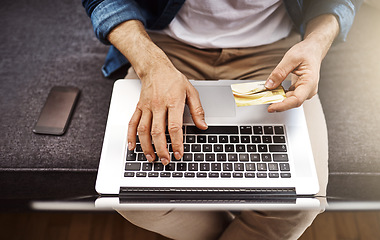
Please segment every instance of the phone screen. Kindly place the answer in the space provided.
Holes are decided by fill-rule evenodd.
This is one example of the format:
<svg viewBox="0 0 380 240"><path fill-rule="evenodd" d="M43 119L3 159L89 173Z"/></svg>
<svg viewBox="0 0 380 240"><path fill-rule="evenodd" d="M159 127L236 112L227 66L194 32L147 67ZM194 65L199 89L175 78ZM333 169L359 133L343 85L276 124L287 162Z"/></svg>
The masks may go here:
<svg viewBox="0 0 380 240"><path fill-rule="evenodd" d="M80 92L78 88L72 87L53 87L50 92L48 96L44 106L41 111L39 118L32 132L43 134L61 135L65 132L77 99Z"/></svg>

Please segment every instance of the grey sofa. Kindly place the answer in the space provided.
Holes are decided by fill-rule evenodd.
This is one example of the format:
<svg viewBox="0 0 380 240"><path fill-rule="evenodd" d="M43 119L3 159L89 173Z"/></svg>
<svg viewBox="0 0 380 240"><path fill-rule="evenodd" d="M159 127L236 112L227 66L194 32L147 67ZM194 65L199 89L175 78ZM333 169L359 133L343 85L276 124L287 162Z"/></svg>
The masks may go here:
<svg viewBox="0 0 380 240"><path fill-rule="evenodd" d="M0 135L0 200L2 208L25 206L31 200L61 200L76 199L96 195L94 187L113 83L115 79L122 78L125 74L125 68L108 79L104 78L100 72L108 47L98 42L93 33L91 23L79 1L74 0L58 1L16 1L4 0L0 9L1 32L0 37ZM329 197L340 198L380 200L380 146L380 110L380 72L380 10L363 4L346 43L340 44L333 47L323 63L320 86L320 96L326 117L329 134L329 163L330 179L328 189ZM79 87L82 92L67 133L59 137L32 134L32 129L49 91L54 85L71 85Z"/></svg>

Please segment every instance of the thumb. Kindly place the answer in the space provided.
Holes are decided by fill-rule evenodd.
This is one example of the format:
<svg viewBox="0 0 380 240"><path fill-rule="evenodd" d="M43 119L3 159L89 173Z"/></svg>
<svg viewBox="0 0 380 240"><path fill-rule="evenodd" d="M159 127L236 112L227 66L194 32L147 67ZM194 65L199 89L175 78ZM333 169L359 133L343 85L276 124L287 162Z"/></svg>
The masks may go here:
<svg viewBox="0 0 380 240"><path fill-rule="evenodd" d="M208 128L208 127L205 121L205 116L203 108L200 101L199 95L196 89L195 88L188 90L187 99L187 104L189 108L194 124L200 129L204 130Z"/></svg>
<svg viewBox="0 0 380 240"><path fill-rule="evenodd" d="M276 67L272 72L266 81L265 86L268 89L274 89L278 87L294 69L297 68L298 64L297 62L290 59L286 54Z"/></svg>

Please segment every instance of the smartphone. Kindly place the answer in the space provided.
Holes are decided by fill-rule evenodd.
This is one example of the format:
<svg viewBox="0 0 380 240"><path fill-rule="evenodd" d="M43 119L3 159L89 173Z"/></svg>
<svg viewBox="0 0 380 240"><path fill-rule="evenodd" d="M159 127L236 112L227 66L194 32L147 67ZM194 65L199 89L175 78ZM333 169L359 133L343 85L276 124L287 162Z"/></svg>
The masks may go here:
<svg viewBox="0 0 380 240"><path fill-rule="evenodd" d="M68 126L70 119L75 107L80 91L78 88L69 86L54 86L51 90L43 107L41 111L37 122L33 129L33 132L39 134L60 135L64 134Z"/></svg>

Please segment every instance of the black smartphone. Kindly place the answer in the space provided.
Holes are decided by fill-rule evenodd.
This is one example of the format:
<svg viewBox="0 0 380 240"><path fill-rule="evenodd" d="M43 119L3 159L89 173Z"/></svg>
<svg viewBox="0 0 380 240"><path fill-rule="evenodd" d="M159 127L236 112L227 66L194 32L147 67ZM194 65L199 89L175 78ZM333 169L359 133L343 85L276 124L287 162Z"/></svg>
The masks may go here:
<svg viewBox="0 0 380 240"><path fill-rule="evenodd" d="M68 126L68 124L76 104L80 91L78 88L69 86L54 86L51 90L43 107L41 111L37 122L33 129L33 132L39 134L62 135L64 134Z"/></svg>

